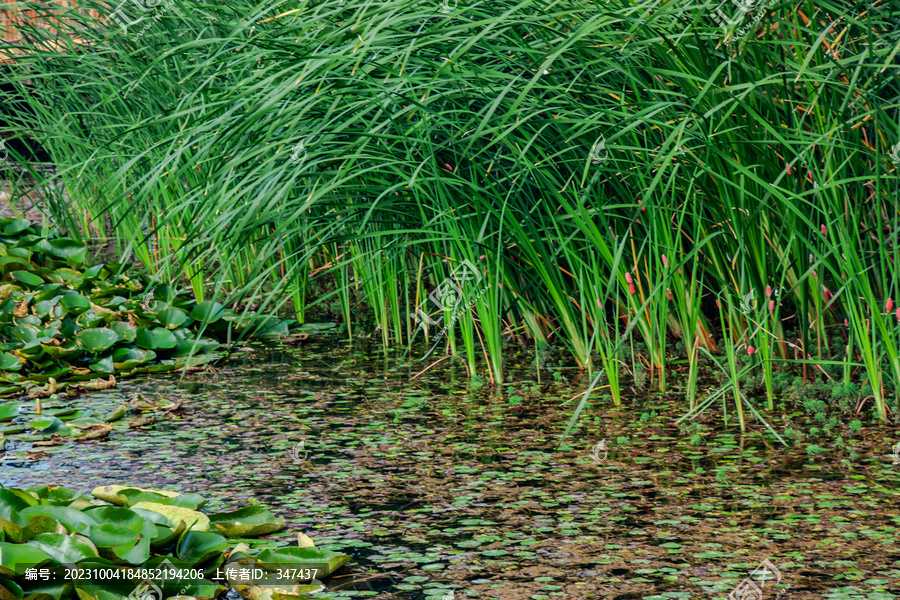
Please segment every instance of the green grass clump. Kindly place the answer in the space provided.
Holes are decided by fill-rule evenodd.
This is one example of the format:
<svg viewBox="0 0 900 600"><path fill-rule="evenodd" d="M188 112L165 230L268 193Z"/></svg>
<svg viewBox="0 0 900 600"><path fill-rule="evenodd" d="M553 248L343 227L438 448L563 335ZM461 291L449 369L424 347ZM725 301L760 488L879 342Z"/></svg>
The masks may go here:
<svg viewBox="0 0 900 600"><path fill-rule="evenodd" d="M505 338L563 345L575 364L604 371L612 400L620 404L622 367L664 392L671 339L681 340L687 360L687 404L695 409L699 360L713 356L733 383L727 392L744 424L743 375L763 379L768 409L774 408L775 380L785 369L802 373L804 383L826 375L860 386L866 404L884 419L900 385L900 281L897 274L900 179L896 178L900 85L896 76L900 5L888 2L875 11L854 2L779 4L749 14L725 33L711 18L717 3L468 1L444 11L439 3L386 0L209 3L183 0L128 30L72 12L57 30L25 29L31 52L11 65L5 79L28 110L1 108L9 129L39 140L57 165L68 197L50 195L50 209L74 236L93 226L115 239L124 260L136 258L155 273L190 280L198 300L236 301L259 296L262 314L291 306L301 322L315 303L337 303L348 326L360 302L375 316L382 344L402 346L427 340L427 348L462 358L472 374L502 382ZM641 343L645 360L620 357L620 349Z"/></svg>

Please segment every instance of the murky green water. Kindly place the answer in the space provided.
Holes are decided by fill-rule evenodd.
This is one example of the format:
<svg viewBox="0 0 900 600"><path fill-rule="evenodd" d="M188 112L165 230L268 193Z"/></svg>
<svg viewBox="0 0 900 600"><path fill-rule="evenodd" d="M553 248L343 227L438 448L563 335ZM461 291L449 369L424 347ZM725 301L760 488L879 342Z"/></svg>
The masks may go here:
<svg viewBox="0 0 900 600"><path fill-rule="evenodd" d="M741 439L737 430L716 429L701 445L693 445L670 423L683 407L676 397L650 396L617 413L597 403L586 411L582 426L558 453L554 447L575 403L559 406L583 389L583 382L535 384L534 373L510 370L511 382L493 397L488 390L468 390L464 371L437 368L410 383L422 363L403 364L376 351L341 349L332 340L283 353L246 355L214 372L126 380L115 390L75 399L70 404L105 411L136 395L184 401L181 409L143 428L111 433L110 439L45 448L46 455L30 453L26 441L9 442L0 473L3 485L60 484L87 491L100 484L128 484L196 492L208 497L210 510L233 508L255 498L286 517L288 528L269 543L286 543L302 530L323 546L352 554L355 560L329 580L324 598L444 598L453 590L455 598L725 598L766 557L780 570L781 587L763 584L763 598L781 598L889 599L900 589L900 467L890 457L897 430L866 428L849 442L857 456L844 449L782 448L754 424L754 432ZM590 448L605 438L608 449L592 458ZM641 424L637 417L654 409L660 414Z"/></svg>

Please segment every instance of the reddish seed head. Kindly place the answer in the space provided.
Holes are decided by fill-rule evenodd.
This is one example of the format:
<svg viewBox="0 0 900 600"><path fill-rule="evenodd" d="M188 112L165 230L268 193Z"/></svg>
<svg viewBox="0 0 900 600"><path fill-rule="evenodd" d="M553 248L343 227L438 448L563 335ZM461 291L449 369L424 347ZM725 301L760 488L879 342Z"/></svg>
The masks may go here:
<svg viewBox="0 0 900 600"><path fill-rule="evenodd" d="M849 327L849 324L847 319L844 320L844 325L847 327ZM898 310L900 310L899 308Z"/></svg>
<svg viewBox="0 0 900 600"><path fill-rule="evenodd" d="M814 261L814 256L811 252L809 255L809 262L812 264Z"/></svg>
<svg viewBox="0 0 900 600"><path fill-rule="evenodd" d="M641 210L642 211L646 211L646 207L643 207L642 205Z"/></svg>
<svg viewBox="0 0 900 600"><path fill-rule="evenodd" d="M452 171L453 169L453 168L450 164L446 163L445 164L446 168Z"/></svg>
<svg viewBox="0 0 900 600"><path fill-rule="evenodd" d="M767 298L771 297L772 293L772 287L768 285L766 287L765 294Z"/></svg>
<svg viewBox="0 0 900 600"><path fill-rule="evenodd" d="M748 346L747 349L747 354L752 356L756 351L756 349L752 346Z"/></svg>
<svg viewBox="0 0 900 600"><path fill-rule="evenodd" d="M898 307L896 313L897 320L900 321L900 307Z"/></svg>
<svg viewBox="0 0 900 600"><path fill-rule="evenodd" d="M774 312L775 306L775 302L774 300L770 300L768 304L768 308L770 313Z"/></svg>
<svg viewBox="0 0 900 600"><path fill-rule="evenodd" d="M721 308L720 302L717 298L715 301L717 308Z"/></svg>
<svg viewBox="0 0 900 600"><path fill-rule="evenodd" d="M625 278L627 283L631 284L634 282L630 273L626 273Z"/></svg>
<svg viewBox="0 0 900 600"><path fill-rule="evenodd" d="M790 166L789 163L786 163L785 166L787 174L790 175L792 174L792 171Z"/></svg>
<svg viewBox="0 0 900 600"><path fill-rule="evenodd" d="M820 228L821 231L823 235L827 235L827 230L826 225L822 224Z"/></svg>
<svg viewBox="0 0 900 600"><path fill-rule="evenodd" d="M893 302L892 298L888 298L886 302L886 312L890 313L893 309Z"/></svg>
<svg viewBox="0 0 900 600"><path fill-rule="evenodd" d="M667 258L665 254L664 254L661 256L664 267L665 268L667 268L668 264Z"/></svg>
<svg viewBox="0 0 900 600"><path fill-rule="evenodd" d="M679 275L683 273L682 272L681 268L677 268L679 269L677 271Z"/></svg>
<svg viewBox="0 0 900 600"><path fill-rule="evenodd" d="M636 294L636 290L634 285L633 284L629 284L629 292L631 295L635 295Z"/></svg>
<svg viewBox="0 0 900 600"><path fill-rule="evenodd" d="M642 204L642 200L638 200L638 205L641 205Z"/></svg>
<svg viewBox="0 0 900 600"><path fill-rule="evenodd" d="M667 288L667 292L666 292L668 300L672 301L670 300L674 299L672 298L671 289L669 288Z"/></svg>

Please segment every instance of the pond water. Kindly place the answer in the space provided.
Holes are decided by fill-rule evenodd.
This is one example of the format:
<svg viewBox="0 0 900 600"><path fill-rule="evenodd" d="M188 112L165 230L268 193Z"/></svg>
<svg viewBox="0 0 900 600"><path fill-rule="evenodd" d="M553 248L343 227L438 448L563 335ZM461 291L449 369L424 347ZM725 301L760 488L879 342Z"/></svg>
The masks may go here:
<svg viewBox="0 0 900 600"><path fill-rule="evenodd" d="M114 431L108 439L33 449L26 440L9 440L0 475L3 486L59 484L88 492L97 485L123 484L199 493L208 499L208 510L234 509L254 498L286 518L287 528L261 543L282 546L303 530L321 546L353 555L353 561L330 578L320 598L495 598L499 599L592 598L726 598L765 559L770 559L780 581L763 581L762 595L742 598L890 599L900 590L900 467L890 456L896 429L867 427L847 441L847 447L783 447L756 422L743 438L736 427L725 429L715 411L704 419L711 433L697 446L671 423L685 408L677 395L643 395L618 411L598 400L588 407L572 437L557 451L559 437L586 382L573 371L569 381L536 383L534 370L509 368L509 380L500 391L470 389L464 372L446 362L411 382L424 363L402 361L374 349L342 347L332 339L288 351L251 351L215 370L123 380L116 389L69 400L65 404L105 412L136 396L182 402L179 411L154 413L155 423ZM591 454L601 439L607 448Z"/></svg>

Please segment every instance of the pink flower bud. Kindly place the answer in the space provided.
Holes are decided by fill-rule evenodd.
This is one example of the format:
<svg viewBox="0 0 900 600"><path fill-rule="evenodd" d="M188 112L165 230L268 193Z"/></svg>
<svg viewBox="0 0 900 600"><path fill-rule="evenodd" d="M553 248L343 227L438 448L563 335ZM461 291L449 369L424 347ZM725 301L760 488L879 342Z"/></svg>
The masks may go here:
<svg viewBox="0 0 900 600"><path fill-rule="evenodd" d="M766 287L765 294L767 298L771 297L772 293L772 287L768 285Z"/></svg>
<svg viewBox="0 0 900 600"><path fill-rule="evenodd" d="M775 306L775 302L774 300L770 300L768 304L768 308L770 313L774 312Z"/></svg>
<svg viewBox="0 0 900 600"><path fill-rule="evenodd" d="M827 235L827 230L826 225L822 224L820 228L823 235Z"/></svg>
<svg viewBox="0 0 900 600"><path fill-rule="evenodd" d="M680 276L682 273L681 267L680 269L679 267L677 271Z"/></svg>
<svg viewBox="0 0 900 600"><path fill-rule="evenodd" d="M664 267L665 268L667 268L668 264L667 258L665 254L664 254L661 256Z"/></svg>
<svg viewBox="0 0 900 600"><path fill-rule="evenodd" d="M631 284L634 282L630 273L626 273L625 278L627 283Z"/></svg>
<svg viewBox="0 0 900 600"><path fill-rule="evenodd" d="M721 308L721 307L720 303L718 299L717 300L716 298L715 303L717 307L717 308Z"/></svg>
<svg viewBox="0 0 900 600"><path fill-rule="evenodd" d="M671 289L669 288L667 288L667 292L666 292L668 300L672 301L670 300L674 299L672 298Z"/></svg>
<svg viewBox="0 0 900 600"><path fill-rule="evenodd" d="M897 320L900 321L900 307L898 307L896 313Z"/></svg>
<svg viewBox="0 0 900 600"><path fill-rule="evenodd" d="M809 261L811 265L814 261L814 256L811 252L809 255Z"/></svg>
<svg viewBox="0 0 900 600"><path fill-rule="evenodd" d="M849 327L849 323L847 319L844 320L844 325L848 327ZM900 310L899 308L898 310Z"/></svg>
<svg viewBox="0 0 900 600"><path fill-rule="evenodd" d="M786 163L785 166L787 174L790 175L792 174L792 171L789 163Z"/></svg>
<svg viewBox="0 0 900 600"><path fill-rule="evenodd" d="M631 295L635 295L636 293L636 289L634 285L633 284L629 284L629 292Z"/></svg>
<svg viewBox="0 0 900 600"><path fill-rule="evenodd" d="M747 354L752 356L756 351L756 349L752 346L748 346L747 349Z"/></svg>
<svg viewBox="0 0 900 600"><path fill-rule="evenodd" d="M886 312L890 313L893 309L893 302L892 298L888 298L886 302Z"/></svg>

